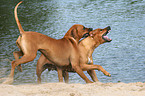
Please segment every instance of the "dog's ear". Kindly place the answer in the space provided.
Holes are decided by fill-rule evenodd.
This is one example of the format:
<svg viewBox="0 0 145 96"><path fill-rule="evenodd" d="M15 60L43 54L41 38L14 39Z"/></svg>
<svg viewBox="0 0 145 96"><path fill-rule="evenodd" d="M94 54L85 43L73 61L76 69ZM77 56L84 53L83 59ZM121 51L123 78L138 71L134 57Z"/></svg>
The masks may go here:
<svg viewBox="0 0 145 96"><path fill-rule="evenodd" d="M71 36L75 39L79 38L78 37L78 30L76 29L72 29L71 32Z"/></svg>

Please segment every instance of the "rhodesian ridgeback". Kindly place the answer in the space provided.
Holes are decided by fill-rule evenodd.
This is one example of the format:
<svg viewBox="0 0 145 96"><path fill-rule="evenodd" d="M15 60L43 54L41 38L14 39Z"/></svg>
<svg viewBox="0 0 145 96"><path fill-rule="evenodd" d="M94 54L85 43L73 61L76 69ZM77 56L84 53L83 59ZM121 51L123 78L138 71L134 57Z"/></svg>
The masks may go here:
<svg viewBox="0 0 145 96"><path fill-rule="evenodd" d="M70 63L72 67L87 83L88 83L92 82L86 77L81 68L79 64L79 56L81 56L77 53L79 53L78 44L79 40L84 36L84 37L88 36L90 31L92 31L92 28L87 28L82 25L76 24L74 25L70 28L62 39L58 39L58 40L52 38L37 32L29 31L24 31L19 21L17 14L17 8L22 2L22 1L18 3L15 8L14 11L16 22L18 26L20 33L20 35L17 40L16 43L20 51L15 52L13 53L15 58L15 59L11 64L11 70L9 78L3 83L12 83L13 81L15 67L21 64L29 62L34 60L37 54L37 51L39 51L50 61L54 63L58 70L61 70L61 67L66 66L68 66ZM21 56L22 56L20 59L18 58Z"/></svg>
<svg viewBox="0 0 145 96"><path fill-rule="evenodd" d="M99 28L94 30L90 32L90 36L86 38L79 42L78 47L79 47L80 57L80 64L83 71L85 71L86 70L91 77L94 82L98 81L98 79L96 75L95 70L91 70L94 69L104 72L102 73L106 74L104 75L111 76L102 66L98 65L93 65L92 53L93 53L95 48L96 48L101 44L106 43L104 42L109 42L113 41L106 36L109 32L112 29L109 26L103 29L101 29ZM41 74L45 69L52 70L57 70L57 69L53 63L46 59L44 55L42 53L37 63L37 66L36 71L38 79L37 80L38 83L41 83ZM72 66L66 66L68 67L64 67L63 70L63 77L61 77L59 77L59 79L60 82L62 82L64 77L65 82L68 83L68 72L74 72L74 70L70 67ZM59 74L58 74L58 76L61 76Z"/></svg>

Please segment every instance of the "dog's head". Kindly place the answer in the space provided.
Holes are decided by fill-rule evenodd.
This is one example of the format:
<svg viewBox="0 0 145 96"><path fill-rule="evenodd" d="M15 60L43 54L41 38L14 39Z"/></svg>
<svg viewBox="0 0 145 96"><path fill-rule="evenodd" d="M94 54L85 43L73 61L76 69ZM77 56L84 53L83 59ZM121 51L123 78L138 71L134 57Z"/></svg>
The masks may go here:
<svg viewBox="0 0 145 96"><path fill-rule="evenodd" d="M70 36L74 38L74 39L78 41L82 38L84 37L88 37L89 36L89 32L93 30L92 28L87 28L82 25L78 24L76 24L72 26L65 35L66 36Z"/></svg>
<svg viewBox="0 0 145 96"><path fill-rule="evenodd" d="M90 36L94 39L96 40L94 41L98 41L101 45L102 44L106 42L110 42L113 40L107 37L109 36L105 36L110 32L111 28L110 26L107 27L103 29L101 29L99 28L94 30L90 32Z"/></svg>

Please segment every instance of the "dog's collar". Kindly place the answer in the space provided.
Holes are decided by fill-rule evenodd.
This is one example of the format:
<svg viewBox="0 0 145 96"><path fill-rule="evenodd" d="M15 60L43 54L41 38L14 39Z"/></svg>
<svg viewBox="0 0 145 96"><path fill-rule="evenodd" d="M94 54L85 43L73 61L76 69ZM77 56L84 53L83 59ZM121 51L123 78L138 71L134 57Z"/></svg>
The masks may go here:
<svg viewBox="0 0 145 96"><path fill-rule="evenodd" d="M86 38L81 38L79 41L79 42L85 39Z"/></svg>

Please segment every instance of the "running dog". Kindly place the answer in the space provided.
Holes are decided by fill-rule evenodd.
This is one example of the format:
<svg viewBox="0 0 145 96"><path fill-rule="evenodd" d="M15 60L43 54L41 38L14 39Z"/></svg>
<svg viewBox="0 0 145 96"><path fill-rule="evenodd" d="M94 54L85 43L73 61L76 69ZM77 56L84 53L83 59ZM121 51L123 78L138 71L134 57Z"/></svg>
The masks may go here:
<svg viewBox="0 0 145 96"><path fill-rule="evenodd" d="M110 31L111 29L109 25L108 27L107 27L103 29L96 29L90 32L90 36L86 38L79 42L78 47L79 47L80 59L79 57L80 61L80 65L83 71L87 71L88 73L91 77L94 82L97 82L98 80L97 76L96 75L95 70L91 70L94 69L98 70L102 72L107 76L111 76L112 75L108 73L102 66L98 65L93 65L92 53L93 53L95 48L96 48L101 44L106 43L104 42L109 42L113 41L106 36ZM50 71L51 70L57 70L57 69L53 63L54 62L51 62L47 59L45 57L42 53L38 61L37 62L37 66L36 71L38 79L37 80L38 83L41 83L41 75L44 70L47 69ZM63 80L63 78L64 77L65 82L68 83L68 72L75 72L75 70L70 66L66 66L68 67L63 67L63 72L61 76L58 73L59 81L62 82ZM62 78L62 76L63 74L63 76Z"/></svg>
<svg viewBox="0 0 145 96"><path fill-rule="evenodd" d="M11 71L8 79L4 82L2 83L12 83L14 75L15 67L21 64L29 62L34 60L37 54L37 51L40 51L49 61L53 62L59 71L64 66L68 66L70 63L72 67L87 83L89 83L93 82L89 80L83 72L79 64L79 59L80 55L79 54L78 43L81 38L84 37L88 36L90 31L92 31L92 28L87 28L82 25L78 24L73 25L67 32L63 38L61 39L54 39L52 38L37 32L29 31L24 31L19 21L17 14L17 9L20 3L21 5L22 1L21 0L16 6L14 10L15 19L18 26L20 32L20 36L18 38L16 42L17 45L20 50L13 53L15 58L15 59L11 64ZM20 59L18 58L21 56L22 56Z"/></svg>

